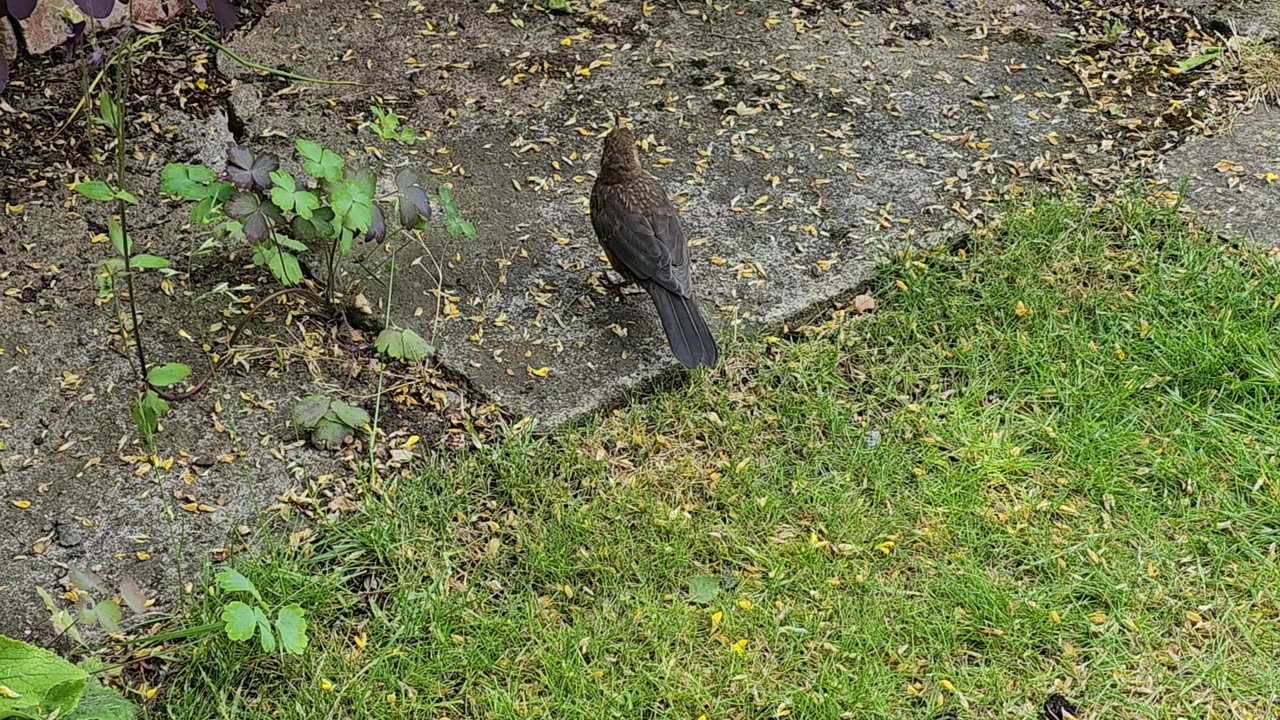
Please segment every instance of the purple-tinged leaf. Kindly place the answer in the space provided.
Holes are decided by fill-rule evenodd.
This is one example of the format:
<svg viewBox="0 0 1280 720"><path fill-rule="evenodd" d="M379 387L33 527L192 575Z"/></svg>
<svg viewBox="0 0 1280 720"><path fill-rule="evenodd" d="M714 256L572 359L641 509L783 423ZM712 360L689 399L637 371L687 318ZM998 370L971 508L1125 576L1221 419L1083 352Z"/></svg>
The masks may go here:
<svg viewBox="0 0 1280 720"><path fill-rule="evenodd" d="M7 60L2 52L0 52L0 93L4 90L7 85L9 76Z"/></svg>
<svg viewBox="0 0 1280 720"><path fill-rule="evenodd" d="M272 183L270 173L278 169L279 163L275 157L270 155L257 155L239 146L231 146L228 151L227 175L234 184L244 190L251 190L256 189L265 190L271 187Z"/></svg>
<svg viewBox="0 0 1280 720"><path fill-rule="evenodd" d="M115 0L75 0L75 4L82 11L97 19L104 19L110 15L115 5Z"/></svg>
<svg viewBox="0 0 1280 720"><path fill-rule="evenodd" d="M25 20L30 16L37 4L37 0L8 0L7 4L9 17L10 16L17 20Z"/></svg>
<svg viewBox="0 0 1280 720"><path fill-rule="evenodd" d="M125 577L122 581L119 587L121 598L135 614L140 614L144 612L146 608L146 596L135 581L130 577Z"/></svg>
<svg viewBox="0 0 1280 720"><path fill-rule="evenodd" d="M92 590L101 593L109 592L109 588L99 575L91 571L77 568L72 568L69 573L72 586L76 589L86 592Z"/></svg>
<svg viewBox="0 0 1280 720"><path fill-rule="evenodd" d="M417 226L419 222L430 218L431 214L430 202L424 190L417 185L417 177L411 169L405 169L396 175L397 192L397 201L400 221L402 226L407 229L412 229Z"/></svg>
<svg viewBox="0 0 1280 720"><path fill-rule="evenodd" d="M203 12L207 10L207 0L192 0L193 4L195 4L199 10Z"/></svg>
<svg viewBox="0 0 1280 720"><path fill-rule="evenodd" d="M235 4L230 0L211 0L215 19L219 26L224 30L232 30L238 23L238 13Z"/></svg>
<svg viewBox="0 0 1280 720"><path fill-rule="evenodd" d="M226 206L226 214L240 221L246 239L255 243L265 239L270 235L271 227L283 223L283 217L275 206L269 203L263 203L256 194L241 192L232 197Z"/></svg>
<svg viewBox="0 0 1280 720"><path fill-rule="evenodd" d="M386 238L386 227L383 213L379 205L375 201L371 208L371 219L369 227L366 233L366 239L375 242L379 242Z"/></svg>

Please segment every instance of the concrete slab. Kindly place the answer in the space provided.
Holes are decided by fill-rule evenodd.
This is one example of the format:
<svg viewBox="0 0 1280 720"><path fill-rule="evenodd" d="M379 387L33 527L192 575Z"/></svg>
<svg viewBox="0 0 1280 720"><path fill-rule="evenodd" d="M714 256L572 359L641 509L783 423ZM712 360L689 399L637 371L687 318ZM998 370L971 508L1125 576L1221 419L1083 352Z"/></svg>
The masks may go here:
<svg viewBox="0 0 1280 720"><path fill-rule="evenodd" d="M1258 242L1280 246L1280 232L1275 223L1280 214L1280 109L1260 108L1251 113L1237 117L1229 132L1193 140L1166 156L1159 170L1160 177L1171 189L1178 190L1185 181L1185 204L1224 233L1244 236Z"/></svg>
<svg viewBox="0 0 1280 720"><path fill-rule="evenodd" d="M1075 107L1083 98L1076 77L1045 59L1061 28L1042 6L957 10L945 1L894 6L892 12L806 11L785 2L739 3L704 20L710 11L608 4L605 12L552 17L515 11L430 13L429 24L408 9L381 8L375 21L337 1L285 7L236 44L235 51L251 58L287 58L291 70L361 80L363 88L323 90L337 106L358 114L369 94L396 101L397 112L430 138L388 164L409 163L452 183L459 205L480 231L478 240L462 242L437 235L404 251L395 302L402 321L435 338L446 366L513 411L554 425L611 403L676 368L644 296L619 303L599 286L606 266L590 229L586 205L610 108L624 108L644 142L644 158L676 199L694 248L695 280L706 313L726 338L742 323L778 327L857 290L877 255L963 229L984 216L981 202L995 183L1045 170L1058 161L1084 165L1104 159L1090 131L1097 119ZM266 97L254 118L240 118L248 135L302 136L358 148L373 141L299 111L281 116L285 101ZM302 50L329 42L336 57L346 45L361 48L360 63L334 64ZM387 33L388 28L427 28L414 33Z"/></svg>

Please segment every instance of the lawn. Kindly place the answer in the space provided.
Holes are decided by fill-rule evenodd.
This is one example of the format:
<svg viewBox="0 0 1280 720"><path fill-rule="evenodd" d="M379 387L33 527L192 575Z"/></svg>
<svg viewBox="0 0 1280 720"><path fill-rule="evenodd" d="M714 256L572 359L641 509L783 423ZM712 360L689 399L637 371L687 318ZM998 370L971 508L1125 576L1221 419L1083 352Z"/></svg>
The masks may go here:
<svg viewBox="0 0 1280 720"><path fill-rule="evenodd" d="M1101 209L1043 199L953 248L905 256L886 264L869 292L879 305L870 313L847 312L788 338L751 336L733 341L722 367L600 419L540 437L518 434L465 454L428 459L418 479L371 492L352 519L317 528L304 544L277 543L233 562L271 601L294 600L306 607L312 644L301 658L270 654L214 636L166 649L179 663L150 708L154 717L207 718L822 718L1036 717L1052 692L1076 704L1080 718L1261 718L1280 712L1280 569L1280 259L1190 230L1172 211L1133 197ZM198 596L177 626L216 622L222 597Z"/></svg>

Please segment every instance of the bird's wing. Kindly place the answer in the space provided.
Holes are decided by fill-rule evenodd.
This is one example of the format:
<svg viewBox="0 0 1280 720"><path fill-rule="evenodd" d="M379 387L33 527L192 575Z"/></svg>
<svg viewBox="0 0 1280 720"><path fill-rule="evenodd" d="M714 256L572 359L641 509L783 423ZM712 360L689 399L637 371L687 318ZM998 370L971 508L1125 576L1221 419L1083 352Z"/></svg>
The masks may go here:
<svg viewBox="0 0 1280 720"><path fill-rule="evenodd" d="M655 282L683 296L691 295L688 266L688 246L673 209L664 196L656 208L650 203L643 209L626 202L625 189L599 185L592 195L592 220L595 231L616 270L625 275L629 273L636 280Z"/></svg>

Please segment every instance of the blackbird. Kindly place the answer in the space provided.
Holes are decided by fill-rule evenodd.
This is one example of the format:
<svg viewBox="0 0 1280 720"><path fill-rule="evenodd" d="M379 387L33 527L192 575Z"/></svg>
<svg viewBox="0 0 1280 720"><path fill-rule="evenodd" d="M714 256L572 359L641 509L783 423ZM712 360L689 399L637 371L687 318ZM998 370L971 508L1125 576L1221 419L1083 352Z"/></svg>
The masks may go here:
<svg viewBox="0 0 1280 720"><path fill-rule="evenodd" d="M715 340L701 314L691 287L689 246L672 203L656 179L642 168L631 129L618 120L604 142L600 171L592 190L590 205L593 228L613 269L628 281L637 284L646 291L654 303L673 354L686 367L713 366L719 356Z"/></svg>

